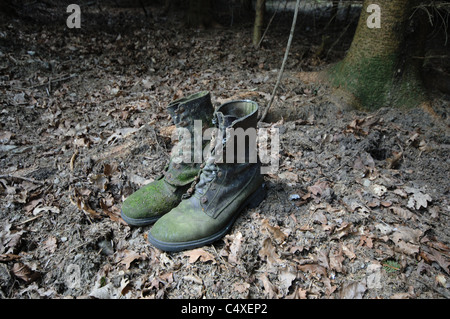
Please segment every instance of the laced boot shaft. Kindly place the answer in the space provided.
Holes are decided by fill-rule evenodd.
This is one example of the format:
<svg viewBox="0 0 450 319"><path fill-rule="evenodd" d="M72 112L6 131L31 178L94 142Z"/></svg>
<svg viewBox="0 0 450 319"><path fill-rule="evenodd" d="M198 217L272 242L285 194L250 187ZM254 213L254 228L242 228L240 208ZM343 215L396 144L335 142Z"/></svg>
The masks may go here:
<svg viewBox="0 0 450 319"><path fill-rule="evenodd" d="M260 163L257 158L256 139L257 112L258 108L256 103L249 101L236 101L222 105L216 112L214 119L218 126L211 141L212 150L204 165L199 176L198 182L195 186L195 191L194 195L199 199L203 209L206 214L214 218L221 214L222 210L229 204L230 198L230 194L238 194L237 189L250 187L250 192L253 185L260 185L263 179L260 173Z"/></svg>
<svg viewBox="0 0 450 319"><path fill-rule="evenodd" d="M202 246L217 240L224 236L229 230L240 212L247 206L255 207L263 200L265 193L262 186L263 182L263 177L260 172L261 165L257 158L256 151L256 132L258 105L251 101L235 101L224 104L216 110L215 117L217 129L211 142L211 151L202 167L197 180L185 196L181 203L158 221L151 230L148 237L149 241L158 248L169 251L175 251ZM239 128L240 134L236 134Z"/></svg>
<svg viewBox="0 0 450 319"><path fill-rule="evenodd" d="M172 185L179 186L184 186L192 183L194 179L197 175L202 161L203 148L208 144L202 141L203 132L212 125L212 122L214 109L211 103L210 94L206 92L200 92L189 97L180 99L173 102L168 106L167 110L176 126L177 142L172 149L169 163L164 173L166 182Z"/></svg>
<svg viewBox="0 0 450 319"><path fill-rule="evenodd" d="M128 224L136 226L143 226L154 222L179 204L183 195L198 174L200 169L201 161L197 159L194 151L198 152L197 147L202 152L203 142L198 143L198 135L202 136L202 131L212 125L212 121L214 109L208 92L202 92L177 100L169 104L167 111L171 116L177 130L191 135L178 138L179 142L175 144L171 152L170 160L163 173L157 180L143 187L128 197L123 203L121 213L122 217ZM200 124L199 128L200 132L195 132L196 127L195 123Z"/></svg>
<svg viewBox="0 0 450 319"><path fill-rule="evenodd" d="M213 123L218 126L212 133L212 137L209 146L209 155L204 163L200 166L201 170L185 196L185 198L191 195L196 189L198 194L203 195L203 189L216 178L222 178L224 170L229 169L224 164L247 163L257 164L256 166L260 167L260 163L257 156L256 139L257 113L258 105L251 101L235 101L221 106L215 113Z"/></svg>

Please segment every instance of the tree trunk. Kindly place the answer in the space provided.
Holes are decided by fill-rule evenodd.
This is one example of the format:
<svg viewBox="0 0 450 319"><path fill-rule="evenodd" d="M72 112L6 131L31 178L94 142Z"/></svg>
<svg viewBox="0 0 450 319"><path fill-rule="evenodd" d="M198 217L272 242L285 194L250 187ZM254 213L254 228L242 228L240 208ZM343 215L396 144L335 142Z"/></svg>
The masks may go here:
<svg viewBox="0 0 450 319"><path fill-rule="evenodd" d="M420 39L414 38L412 48L406 31L414 1L402 0L365 0L363 6L357 28L350 48L343 60L330 68L328 75L330 81L334 86L339 88L337 92L347 93L343 95L352 97L346 100L353 106L369 110L377 109L384 106L403 107L414 107L425 101L425 96L420 77L420 65L411 59L411 55L415 54L416 49L423 47L423 43L417 43ZM375 11L370 11L374 4L380 7L378 28L376 23L372 24ZM368 5L372 5L368 11Z"/></svg>
<svg viewBox="0 0 450 319"><path fill-rule="evenodd" d="M255 18L253 34L253 38L252 41L254 46L256 47L261 39L264 20L265 6L265 0L258 0L256 1L255 12L256 10Z"/></svg>

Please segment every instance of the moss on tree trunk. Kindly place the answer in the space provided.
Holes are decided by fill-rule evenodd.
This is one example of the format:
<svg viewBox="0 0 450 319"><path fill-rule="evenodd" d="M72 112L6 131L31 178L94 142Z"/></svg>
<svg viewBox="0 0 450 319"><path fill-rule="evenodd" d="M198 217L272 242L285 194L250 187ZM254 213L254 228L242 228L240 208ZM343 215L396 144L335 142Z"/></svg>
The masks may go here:
<svg viewBox="0 0 450 319"><path fill-rule="evenodd" d="M357 29L349 51L344 59L329 69L328 75L331 83L342 92L350 93L353 98L351 105L364 109L373 110L384 106L403 107L416 107L424 101L425 97L419 70L419 65L409 57L412 52L407 52L411 47L405 37L408 20L410 16L413 1L403 0L365 0L363 6ZM378 5L380 9L380 27L369 28L366 20L372 21L371 11L367 12L367 7L372 4Z"/></svg>

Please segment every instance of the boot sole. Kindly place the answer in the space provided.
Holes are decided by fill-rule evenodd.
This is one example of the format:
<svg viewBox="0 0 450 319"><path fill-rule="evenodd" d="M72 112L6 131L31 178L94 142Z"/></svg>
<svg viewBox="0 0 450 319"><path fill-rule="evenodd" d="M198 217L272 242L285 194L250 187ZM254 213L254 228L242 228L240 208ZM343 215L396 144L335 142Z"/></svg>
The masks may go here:
<svg viewBox="0 0 450 319"><path fill-rule="evenodd" d="M137 219L129 217L124 214L122 210L121 211L121 217L128 225L133 226L144 226L152 224L156 222L161 216L145 218Z"/></svg>
<svg viewBox="0 0 450 319"><path fill-rule="evenodd" d="M207 245L212 243L220 239L228 233L232 227L235 221L242 211L246 208L256 208L263 201L266 196L267 192L265 185L264 184L259 188L245 200L243 204L236 210L236 212L228 223L222 229L215 233L207 237L202 238L197 240L184 242L163 242L156 239L149 233L148 236L148 240L152 245L161 250L169 252L175 252L192 249Z"/></svg>

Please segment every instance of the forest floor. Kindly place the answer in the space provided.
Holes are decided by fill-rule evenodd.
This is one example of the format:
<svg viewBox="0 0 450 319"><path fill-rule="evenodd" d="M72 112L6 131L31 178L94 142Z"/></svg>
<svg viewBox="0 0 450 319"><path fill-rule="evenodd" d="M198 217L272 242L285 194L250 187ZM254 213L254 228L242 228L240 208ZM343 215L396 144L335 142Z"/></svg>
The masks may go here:
<svg viewBox="0 0 450 319"><path fill-rule="evenodd" d="M432 107L442 119L438 121L420 108L408 110L383 108L373 113L342 109L329 98L332 92L326 85L299 81L298 72L316 70L340 59L351 41L350 34L324 55L317 55L322 39L303 27L297 31L280 88L273 109L283 110L285 119L275 118L263 126L277 128L281 134L278 172L264 176L269 194L257 209L244 210L227 236L212 245L177 253L165 253L151 246L145 238L151 226L139 228L127 226L120 218L121 203L130 194L159 175L167 162L172 143L170 137L171 122L165 108L174 98L209 89L215 106L232 99L243 98L255 100L263 109L267 104L278 74L289 32L290 17L283 26L279 19L268 32L261 48L255 50L251 44L251 22L208 30L185 29L177 19L146 19L141 9L109 10L109 15L94 10L84 16L82 29L67 29L64 19L47 23L9 18L0 22L0 298L385 298L448 298L450 294L450 210L449 193L450 137L448 133L448 95L430 92Z"/></svg>

